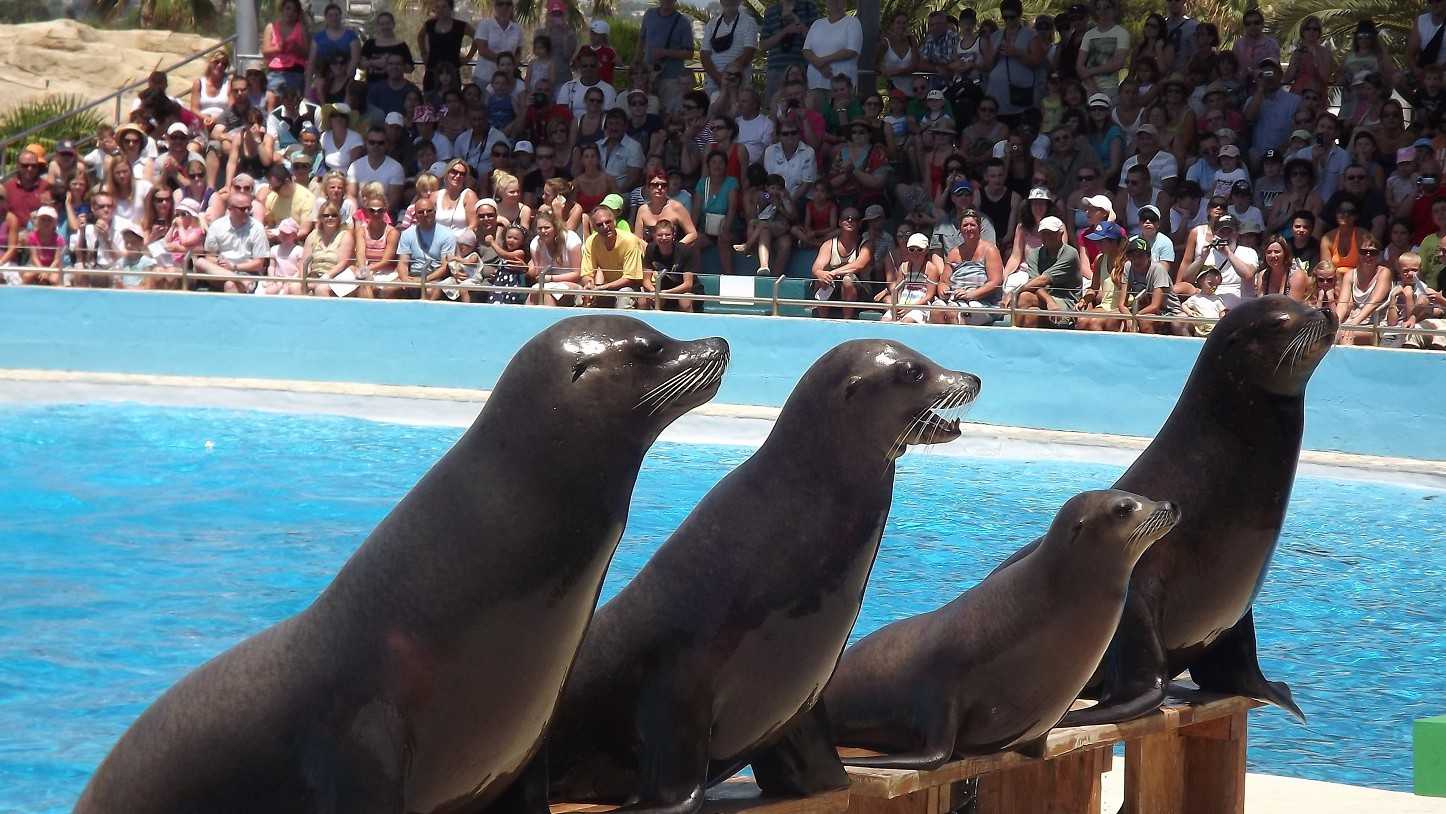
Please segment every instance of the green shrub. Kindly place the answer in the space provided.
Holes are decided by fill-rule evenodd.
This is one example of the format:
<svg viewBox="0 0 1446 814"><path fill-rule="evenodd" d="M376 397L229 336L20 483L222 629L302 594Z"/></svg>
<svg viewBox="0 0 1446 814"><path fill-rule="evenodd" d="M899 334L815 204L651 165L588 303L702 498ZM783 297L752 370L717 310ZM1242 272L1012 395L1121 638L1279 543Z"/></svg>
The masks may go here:
<svg viewBox="0 0 1446 814"><path fill-rule="evenodd" d="M90 100L78 95L53 94L26 102L0 115L0 142L58 116L84 106ZM93 109L59 122L27 136L21 141L7 148L4 157L6 167L13 167L20 151L33 142L44 146L49 156L58 141L66 139L79 140L93 137L97 129L106 120L97 110Z"/></svg>
<svg viewBox="0 0 1446 814"><path fill-rule="evenodd" d="M607 19L609 26L609 42L618 55L617 64L621 66L631 65L634 60L640 46L641 38L641 23L640 19L618 17L614 16ZM587 32L585 28L581 35L586 43Z"/></svg>

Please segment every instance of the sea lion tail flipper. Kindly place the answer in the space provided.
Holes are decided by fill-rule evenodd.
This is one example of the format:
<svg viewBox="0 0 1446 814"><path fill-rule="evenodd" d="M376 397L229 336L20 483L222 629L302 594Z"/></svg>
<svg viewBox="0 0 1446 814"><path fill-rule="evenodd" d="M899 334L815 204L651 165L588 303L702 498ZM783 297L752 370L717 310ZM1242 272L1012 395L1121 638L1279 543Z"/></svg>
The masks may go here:
<svg viewBox="0 0 1446 814"><path fill-rule="evenodd" d="M813 708L798 715L777 740L752 755L750 759L758 785L765 796L804 796L848 787L849 780L834 746L821 699Z"/></svg>
<svg viewBox="0 0 1446 814"><path fill-rule="evenodd" d="M1290 688L1283 682L1270 681L1264 677L1258 662L1252 609L1238 622L1218 638L1197 661L1189 665L1191 677L1200 688L1205 690L1242 695L1275 705L1290 713L1304 725L1306 717L1294 701Z"/></svg>
<svg viewBox="0 0 1446 814"><path fill-rule="evenodd" d="M851 756L844 759L845 765L853 767L919 770L923 771L937 769L949 760L953 755L959 728L958 706L951 700L940 704L937 709L915 710L916 720L923 724L923 747L915 752L887 754L874 756Z"/></svg>

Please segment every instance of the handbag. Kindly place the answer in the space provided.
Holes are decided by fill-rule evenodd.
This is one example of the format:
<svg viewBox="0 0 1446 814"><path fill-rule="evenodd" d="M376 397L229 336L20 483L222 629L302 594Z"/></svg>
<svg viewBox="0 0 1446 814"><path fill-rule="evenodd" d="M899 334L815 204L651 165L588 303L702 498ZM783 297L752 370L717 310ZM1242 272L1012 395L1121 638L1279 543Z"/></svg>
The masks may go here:
<svg viewBox="0 0 1446 814"><path fill-rule="evenodd" d="M1005 63L1009 102L1012 107L1026 108L1034 106L1035 88L1033 83L1026 85L1016 85L1012 78L1012 62L1008 56L1004 57ZM1001 38L1001 47L1004 42Z"/></svg>
<svg viewBox="0 0 1446 814"><path fill-rule="evenodd" d="M735 18L729 32L725 35L718 33L722 23L722 17L721 15L715 23L714 33L710 40L711 51L716 54L730 50L734 40L734 36L739 20L738 16Z"/></svg>
<svg viewBox="0 0 1446 814"><path fill-rule="evenodd" d="M711 237L716 237L721 234L723 227L725 215L717 213L704 213L704 232Z"/></svg>

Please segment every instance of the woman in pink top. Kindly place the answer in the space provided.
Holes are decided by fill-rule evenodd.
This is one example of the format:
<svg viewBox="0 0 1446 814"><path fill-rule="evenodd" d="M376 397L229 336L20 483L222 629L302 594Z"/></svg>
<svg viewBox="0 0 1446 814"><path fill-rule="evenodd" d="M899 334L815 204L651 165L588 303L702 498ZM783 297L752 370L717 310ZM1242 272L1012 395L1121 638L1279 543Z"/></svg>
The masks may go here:
<svg viewBox="0 0 1446 814"><path fill-rule="evenodd" d="M62 277L61 265L64 243L57 230L58 213L52 206L40 206L33 214L35 229L26 236L24 243L28 259L26 264L36 270L19 273L20 283L33 285L60 285Z"/></svg>
<svg viewBox="0 0 1446 814"><path fill-rule="evenodd" d="M267 24L262 36L262 56L267 59L268 77L268 93L274 95L285 85L302 90L304 85L304 72L310 52L310 37L299 0L283 0L280 11L280 19ZM275 103L268 99L268 109Z"/></svg>

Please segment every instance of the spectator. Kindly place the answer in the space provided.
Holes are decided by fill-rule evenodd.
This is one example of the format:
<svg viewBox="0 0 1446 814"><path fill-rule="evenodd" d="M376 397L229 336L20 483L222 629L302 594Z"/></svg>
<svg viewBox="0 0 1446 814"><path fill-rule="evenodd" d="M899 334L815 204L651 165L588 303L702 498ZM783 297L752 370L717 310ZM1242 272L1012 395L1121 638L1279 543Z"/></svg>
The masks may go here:
<svg viewBox="0 0 1446 814"><path fill-rule="evenodd" d="M330 3L325 7L323 27L312 35L312 41L308 63L308 72L314 85L319 80L322 65L337 65L337 57L345 57L345 62L339 65L347 78L354 76L361 60L361 42L358 34L344 25L342 10L338 4Z"/></svg>
<svg viewBox="0 0 1446 814"><path fill-rule="evenodd" d="M691 23L676 10L676 0L658 0L657 6L645 12L641 25L640 38L642 47L638 49L639 62L651 65L663 111L672 115L681 108L684 95L690 83L683 61L692 57L694 45Z"/></svg>
<svg viewBox="0 0 1446 814"><path fill-rule="evenodd" d="M383 184L390 209L395 211L400 207L401 194L406 178L403 168L397 161L386 154L387 144L385 130L381 127L373 126L366 134L365 154L351 163L346 173L348 197L355 199L361 187L374 180Z"/></svg>
<svg viewBox="0 0 1446 814"><path fill-rule="evenodd" d="M353 243L356 253L355 267L358 279L389 283L399 280L397 260L400 232L391 224L384 191L380 185L374 183L366 186L362 192L362 206L354 216ZM405 288L393 286L375 288L363 285L360 295L364 298L400 298L408 294Z"/></svg>
<svg viewBox="0 0 1446 814"><path fill-rule="evenodd" d="M370 116L373 122L380 123L391 113L401 113L405 108L405 100L412 91L420 93L420 89L405 77L410 67L402 54L392 53L379 58L384 62L383 76L380 80L369 82L367 88L367 103Z"/></svg>
<svg viewBox="0 0 1446 814"><path fill-rule="evenodd" d="M676 241L685 244L691 244L697 241L698 236L696 227L687 207L669 197L668 190L669 183L665 172L657 171L646 180L647 197L644 204L638 208L636 218L637 233L646 241L651 241L652 227L665 218L673 223Z"/></svg>
<svg viewBox="0 0 1446 814"><path fill-rule="evenodd" d="M33 151L26 150L21 152L16 161L17 168L15 176L5 182L3 187L9 210L22 225L28 222L33 211L43 204L48 203L51 195L51 184L42 172L42 161Z"/></svg>
<svg viewBox="0 0 1446 814"><path fill-rule="evenodd" d="M299 95L305 88L305 70L310 54L311 42L299 0L283 0L280 6L280 18L267 24L261 36L263 58L267 60L268 81L267 90L278 95L283 87L292 87Z"/></svg>
<svg viewBox="0 0 1446 814"><path fill-rule="evenodd" d="M539 34L548 38L546 57L552 61L546 75L556 88L573 77L571 64L578 50L579 44L577 34L568 16L568 5L562 0L548 0L546 23ZM534 63L539 57L538 52L534 50Z"/></svg>
<svg viewBox="0 0 1446 814"><path fill-rule="evenodd" d="M813 98L813 107L818 110L825 109L833 76L846 76L853 87L857 85L858 56L862 45L862 28L857 18L846 13L844 0L827 0L827 16L815 20L810 27L804 43L803 56L809 64L807 71L807 83Z"/></svg>
<svg viewBox="0 0 1446 814"><path fill-rule="evenodd" d="M1290 278L1294 271L1294 260L1291 249L1291 241L1282 235L1276 234L1268 238L1261 252L1262 262L1254 288L1260 295L1283 294L1288 291Z"/></svg>
<svg viewBox="0 0 1446 814"><path fill-rule="evenodd" d="M1278 41L1264 33L1264 17L1259 8L1249 8L1242 17L1243 35L1235 39L1232 51L1238 64L1246 69L1248 78L1253 81L1258 71L1264 69L1263 63L1269 62L1278 67L1281 50Z"/></svg>
<svg viewBox="0 0 1446 814"><path fill-rule="evenodd" d="M1094 14L1094 24L1082 37L1079 52L1075 66L1077 75L1090 93L1103 93L1113 100L1117 94L1119 85L1119 72L1125 67L1130 51L1130 35L1116 20L1117 7L1115 0L1095 0L1093 8Z"/></svg>
<svg viewBox="0 0 1446 814"><path fill-rule="evenodd" d="M414 57L409 45L397 37L395 31L395 18L391 12L383 11L376 15L372 27L374 35L363 43L361 51L362 65L365 69L368 84L379 82L385 79L388 58L393 55L399 56L403 63L405 75L410 75L414 69Z"/></svg>
<svg viewBox="0 0 1446 814"><path fill-rule="evenodd" d="M1241 234L1254 233L1259 234L1264 232L1264 224L1262 212L1253 205L1252 191L1249 180L1237 180L1230 189L1230 203L1227 211L1236 218L1237 222L1241 224Z"/></svg>
<svg viewBox="0 0 1446 814"><path fill-rule="evenodd" d="M122 157L112 160L108 166L102 189L113 197L115 203L116 215L130 221L139 221L144 211L145 201L151 189L151 184L143 179L138 179L134 176L132 165ZM12 205L18 216L24 215L28 221L29 210L24 208L24 198L19 206ZM12 201L17 198L6 186Z"/></svg>
<svg viewBox="0 0 1446 814"><path fill-rule="evenodd" d="M790 67L806 65L803 50L806 36L812 24L819 16L817 5L811 0L778 0L765 6L758 48L767 54L767 78L764 95L771 99L782 89L784 77Z"/></svg>
<svg viewBox="0 0 1446 814"><path fill-rule="evenodd" d="M1135 165L1125 173L1126 182L1113 201L1113 209L1119 216L1119 224L1129 233L1137 232L1140 225L1139 212L1143 206L1153 206L1158 210L1169 209L1170 197L1152 184L1151 173L1147 166Z"/></svg>
<svg viewBox="0 0 1446 814"><path fill-rule="evenodd" d="M888 84L888 90L891 97L907 97L911 94L914 75L921 67L920 56L910 30L911 19L908 13L896 10L891 16L888 29L880 46L876 69L878 73Z"/></svg>
<svg viewBox="0 0 1446 814"><path fill-rule="evenodd" d="M605 170L613 179L615 188L619 190L631 190L638 184L645 161L643 146L626 134L628 116L620 109L611 109L605 116L602 136L597 142L599 157Z"/></svg>
<svg viewBox="0 0 1446 814"><path fill-rule="evenodd" d="M558 103L567 106L573 117L580 119L589 109L586 101L591 90L595 88L601 91L603 96L601 108L596 112L606 111L614 107L617 93L610 84L602 80L598 74L598 59L594 56L585 54L580 56L576 63L579 71L579 77L563 84L558 90L556 97Z"/></svg>
<svg viewBox="0 0 1446 814"><path fill-rule="evenodd" d="M864 292L860 280L870 267L872 259L871 249L862 240L860 216L857 208L847 207L838 217L839 229L837 235L828 239L820 248L812 267L812 275L815 281L814 298L822 303L836 302L849 303L859 302ZM835 308L819 306L814 313L819 316L828 316L836 311L844 319L853 319L857 311L853 307Z"/></svg>
<svg viewBox="0 0 1446 814"><path fill-rule="evenodd" d="M759 35L758 27L751 14L740 13L741 0L721 0L720 12L703 28L703 42L700 52L700 59L705 75L705 89L710 93L720 90L724 83L723 78L725 74L738 73L743 84L751 83L751 64L758 47Z"/></svg>
<svg viewBox="0 0 1446 814"><path fill-rule="evenodd" d="M11 213L6 211L4 221L0 226L6 246L0 249L0 265L23 265L33 270L21 272L5 272L4 281L9 284L49 285L60 286L63 275L61 270L65 244L57 228L59 217L55 207L44 205L37 208L33 214L35 228L25 235L23 245L18 238L18 225ZM4 199L0 196L0 207L4 207ZM22 246L24 250L23 263L20 253Z"/></svg>
<svg viewBox="0 0 1446 814"><path fill-rule="evenodd" d="M263 223L267 228L269 237L275 238L277 229L283 220L289 219L298 224L307 224L307 231L309 235L312 209L315 205L315 197L305 185L295 183L293 175L284 162L278 162L268 169L269 188L263 198L265 212Z"/></svg>
<svg viewBox="0 0 1446 814"><path fill-rule="evenodd" d="M599 205L591 212L592 234L584 242L582 253L582 276L586 289L597 291L639 293L644 289L643 259L644 247L641 239L630 233L620 231L616 224L616 215L610 207ZM632 297L593 296L593 307L610 308L633 308Z"/></svg>
<svg viewBox="0 0 1446 814"><path fill-rule="evenodd" d="M550 208L536 214L536 233L530 244L531 261L528 274L529 278L537 283L538 291L530 300L533 304L574 305L575 296L563 292L575 292L583 289L581 269L582 261L581 256L582 242L575 230L561 223Z"/></svg>
<svg viewBox="0 0 1446 814"><path fill-rule="evenodd" d="M1319 242L1315 235L1317 228L1317 217L1307 209L1296 213L1289 225L1289 248L1295 265L1295 269L1307 275L1311 274L1311 269L1320 261Z"/></svg>
<svg viewBox="0 0 1446 814"><path fill-rule="evenodd" d="M1082 239L1094 248L1095 259L1085 258L1089 264L1089 286L1082 292L1077 307L1094 315L1078 319L1078 327L1083 330L1100 331L1122 331L1126 326L1131 304L1128 297L1128 285L1125 275L1126 256L1122 249L1125 237L1124 232L1118 225L1108 221L1102 221L1089 229Z"/></svg>
<svg viewBox="0 0 1446 814"><path fill-rule="evenodd" d="M1002 259L994 243L981 237L982 216L972 208L959 213L958 230L963 242L949 249L945 257L947 272L939 287L939 304L950 306L952 310L934 311L930 320L937 323L952 324L988 325L998 320L998 316L993 314L968 313L970 309L997 307L1002 300L1003 290Z"/></svg>
<svg viewBox="0 0 1446 814"><path fill-rule="evenodd" d="M1419 277L1422 260L1416 253L1407 253L1399 259L1400 282L1392 297L1392 302L1398 302L1398 313L1404 314L1401 326L1406 329L1421 328L1441 328L1441 320L1446 314L1446 298L1439 292L1428 287ZM1404 343L1408 347L1426 347L1441 348L1439 337L1423 337L1418 335L1407 338Z"/></svg>
<svg viewBox="0 0 1446 814"><path fill-rule="evenodd" d="M1174 242L1170 236L1160 231L1162 213L1155 205L1141 206L1138 213L1139 223L1137 235L1145 240L1151 247L1151 256L1153 261L1160 264L1172 275L1175 271L1176 250Z"/></svg>
<svg viewBox="0 0 1446 814"><path fill-rule="evenodd" d="M692 312L703 310L701 301L677 298L681 294L703 294L703 287L697 273L699 266L697 248L676 239L677 227L671 219L663 218L653 227L653 239L647 246L643 258L645 273L643 282L644 290L655 295L655 299L640 299L640 307L647 308L656 303L657 310Z"/></svg>
<svg viewBox="0 0 1446 814"><path fill-rule="evenodd" d="M696 245L701 249L711 246L717 246L720 265L724 274L733 274L733 224L738 215L739 207L739 185L737 179L727 174L728 160L724 153L714 150L707 155L705 176L698 181L695 191L693 218L695 223L701 224L701 234L697 235Z"/></svg>
<svg viewBox="0 0 1446 814"><path fill-rule="evenodd" d="M1259 74L1255 89L1244 109L1244 117L1252 124L1251 139L1251 157L1253 162L1259 162L1265 150L1283 147L1292 128L1293 117L1301 104L1301 98L1294 93L1282 88L1282 76L1279 64L1266 58L1258 63Z"/></svg>
<svg viewBox="0 0 1446 814"><path fill-rule="evenodd" d="M928 253L929 237L921 233L914 233L907 238L902 261L897 264L889 264L885 288L876 294L873 300L885 303L889 306L884 312L881 320L926 324L930 315L922 308L914 307L932 302L935 298L939 282L944 273L941 261L937 256Z"/></svg>
<svg viewBox="0 0 1446 814"><path fill-rule="evenodd" d="M1018 115L1027 109L1035 108L1036 94L1035 70L1044 59L1044 45L1031 28L1022 23L1022 6L1019 0L1002 0L1000 11L1004 24L1003 28L981 44L981 69L988 72L987 93L998 103L1001 117L1007 122L1016 123Z"/></svg>
<svg viewBox="0 0 1446 814"><path fill-rule="evenodd" d="M942 10L934 10L928 16L925 37L918 49L918 68L923 71L937 75L935 83L936 88L942 88L948 79L962 70L961 55L961 43L959 33L951 28L947 13Z"/></svg>
<svg viewBox="0 0 1446 814"><path fill-rule="evenodd" d="M1348 202L1355 205L1357 223L1380 239L1385 236L1388 219L1388 211L1384 195L1371 185L1370 171L1365 165L1351 164L1344 173L1342 187L1323 207L1323 217L1328 222L1334 222L1339 207Z"/></svg>
<svg viewBox="0 0 1446 814"><path fill-rule="evenodd" d="M1182 312L1187 316L1199 319L1220 320L1230 309L1223 299L1217 295L1217 290L1221 280L1221 275L1218 269L1207 266L1201 268L1193 282L1198 291L1182 304ZM1188 326L1190 334L1199 337L1207 336L1214 325L1196 323Z"/></svg>
<svg viewBox="0 0 1446 814"><path fill-rule="evenodd" d="M210 290L223 290L228 293L251 293L255 285L254 276L261 273L269 260L270 252L264 226L252 213L252 195L242 192L232 192L226 203L226 215L213 222L208 229L204 244L205 256L194 258L196 272L225 279L200 282L197 287Z"/></svg>
<svg viewBox="0 0 1446 814"><path fill-rule="evenodd" d="M614 85L615 69L618 54L615 49L609 44L610 26L605 20L595 19L589 24L589 42L578 48L573 58L574 63L584 54L592 55L598 60L600 79Z"/></svg>
<svg viewBox="0 0 1446 814"><path fill-rule="evenodd" d="M438 84L438 73L444 65L451 66L453 72L463 62L462 49L463 42L472 42L476 35L471 25L454 18L454 0L432 0L432 14L418 31L417 40L420 55L425 66L423 89L431 93Z"/></svg>
<svg viewBox="0 0 1446 814"><path fill-rule="evenodd" d="M1253 249L1238 243L1239 222L1212 201L1212 218L1217 211L1221 213L1213 223L1202 226L1192 233L1193 242L1188 243L1174 289L1175 294L1188 297L1198 291L1190 281L1198 276L1199 269L1206 266L1218 269L1223 277L1217 292L1229 307L1236 307L1244 297L1247 284L1253 291L1253 282L1259 266L1258 253Z"/></svg>
<svg viewBox="0 0 1446 814"><path fill-rule="evenodd" d="M530 229L533 215L531 208L522 203L520 182L513 174L498 170L493 172L493 188L498 200L497 210L499 222L502 226L519 226L525 230Z"/></svg>
<svg viewBox="0 0 1446 814"><path fill-rule="evenodd" d="M1070 311L1075 309L1082 283L1079 271L1079 258L1077 250L1065 241L1066 225L1058 218L1049 214L1038 221L1037 230L1039 245L1025 250L1023 266L1027 279L1014 296L1014 304L1019 309L1048 311ZM1041 327L1047 325L1066 327L1072 324L1072 317L1052 318L1047 322L1042 315L1020 314L1016 316L1017 327ZM1032 204L1040 199L1032 198Z"/></svg>
<svg viewBox="0 0 1446 814"><path fill-rule="evenodd" d="M229 65L230 58L225 51L216 51L208 60L204 73L193 82L192 91L190 95L190 108L201 120L205 129L209 134L215 121L225 110L232 98L230 86Z"/></svg>
<svg viewBox="0 0 1446 814"><path fill-rule="evenodd" d="M1355 345L1377 345L1377 335L1372 331L1352 331L1353 327L1374 327L1385 317L1385 305L1392 287L1391 268L1381 263L1380 243L1371 235L1362 232L1358 255L1358 263L1353 266L1336 265L1338 278L1335 311L1341 327L1341 343Z"/></svg>
<svg viewBox="0 0 1446 814"><path fill-rule="evenodd" d="M1135 134L1136 152L1123 162L1119 179L1121 186L1127 186L1129 170L1139 164L1148 168L1152 186L1156 189L1162 189L1167 180L1178 177L1178 165L1174 155L1159 148L1159 132L1154 125L1149 123L1138 126Z"/></svg>
<svg viewBox="0 0 1446 814"><path fill-rule="evenodd" d="M1335 221L1337 228L1326 233L1321 240L1321 259L1329 260L1337 269L1354 268L1360 263L1360 247L1368 232L1358 227L1360 210L1353 201L1342 201L1335 209Z"/></svg>
<svg viewBox="0 0 1446 814"><path fill-rule="evenodd" d="M269 263L265 278L258 283L256 293L260 295L304 295L304 289L301 282L304 247L298 242L299 226L295 220L285 219L277 227L277 243L271 246Z"/></svg>
<svg viewBox="0 0 1446 814"><path fill-rule="evenodd" d="M352 229L343 228L340 206L327 201L320 207L317 226L306 240L302 262L303 279L339 280L344 282L331 285L318 285L314 290L318 296L334 295L342 298L354 293L357 288L353 283L357 278L352 264L355 254Z"/></svg>
<svg viewBox="0 0 1446 814"><path fill-rule="evenodd" d="M173 264L189 262L191 256L203 249L206 230L200 219L201 208L197 202L188 198L183 198L174 204L175 216L168 231L163 240L165 250L171 255Z"/></svg>
<svg viewBox="0 0 1446 814"><path fill-rule="evenodd" d="M419 195L411 206L410 211L416 222L405 229L399 238L397 266L399 273L399 282L415 285L427 285L441 282L448 272L442 261L456 252L455 234L451 230L436 223L437 209L433 195ZM441 298L441 289L427 288L424 293L427 299L436 300Z"/></svg>
<svg viewBox="0 0 1446 814"><path fill-rule="evenodd" d="M484 89L488 87L496 70L499 54L510 53L516 61L521 59L523 30L513 19L513 0L492 0L493 15L482 19L477 25L474 36L472 51L477 57L472 74L472 82Z"/></svg>
<svg viewBox="0 0 1446 814"><path fill-rule="evenodd" d="M1288 160L1300 158L1311 162L1316 178L1315 190L1322 200L1328 200L1339 186L1341 176L1350 161L1350 155L1337 144L1339 126L1338 119L1330 113L1322 113L1317 120L1313 143L1296 150L1288 156Z"/></svg>

